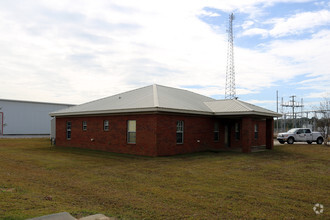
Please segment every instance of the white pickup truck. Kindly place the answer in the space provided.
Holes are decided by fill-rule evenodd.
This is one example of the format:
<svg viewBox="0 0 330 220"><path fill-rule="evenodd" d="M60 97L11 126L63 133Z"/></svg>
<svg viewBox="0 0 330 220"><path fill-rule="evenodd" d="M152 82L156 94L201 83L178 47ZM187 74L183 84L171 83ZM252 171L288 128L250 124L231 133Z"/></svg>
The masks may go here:
<svg viewBox="0 0 330 220"><path fill-rule="evenodd" d="M320 132L312 132L310 129L306 128L294 128L285 133L279 133L277 137L277 140L282 144L284 144L286 141L288 144L292 144L295 142L306 142L309 144L313 143L311 142L315 142L318 144L322 144L323 142L323 138Z"/></svg>

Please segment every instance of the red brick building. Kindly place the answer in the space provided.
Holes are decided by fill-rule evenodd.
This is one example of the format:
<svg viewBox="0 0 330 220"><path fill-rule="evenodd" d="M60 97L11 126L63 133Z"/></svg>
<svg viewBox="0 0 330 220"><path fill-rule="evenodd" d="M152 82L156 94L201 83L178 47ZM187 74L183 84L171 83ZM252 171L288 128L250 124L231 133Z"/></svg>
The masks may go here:
<svg viewBox="0 0 330 220"><path fill-rule="evenodd" d="M277 113L239 100L217 100L185 90L157 85L152 85L141 88L51 113L56 119L56 145L61 146L86 148L121 153L152 156L163 156L211 150L230 149L239 149L243 152L250 152L253 146L264 146L269 149L273 149L273 117L280 116Z"/></svg>

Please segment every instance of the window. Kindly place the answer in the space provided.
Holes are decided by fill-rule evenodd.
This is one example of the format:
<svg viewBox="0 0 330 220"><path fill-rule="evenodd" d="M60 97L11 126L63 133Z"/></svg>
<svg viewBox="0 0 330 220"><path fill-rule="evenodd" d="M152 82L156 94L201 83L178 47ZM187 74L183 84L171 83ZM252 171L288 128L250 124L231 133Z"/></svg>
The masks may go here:
<svg viewBox="0 0 330 220"><path fill-rule="evenodd" d="M254 129L254 133L255 139L258 139L258 124L255 124Z"/></svg>
<svg viewBox="0 0 330 220"><path fill-rule="evenodd" d="M66 124L66 136L69 141L71 138L71 123L69 120Z"/></svg>
<svg viewBox="0 0 330 220"><path fill-rule="evenodd" d="M177 121L176 132L176 143L179 144L183 144L183 136L184 126L184 122L182 121Z"/></svg>
<svg viewBox="0 0 330 220"><path fill-rule="evenodd" d="M127 127L127 143L135 144L136 142L136 120L128 120Z"/></svg>
<svg viewBox="0 0 330 220"><path fill-rule="evenodd" d="M310 129L304 129L306 134L307 132L308 134L311 133Z"/></svg>
<svg viewBox="0 0 330 220"><path fill-rule="evenodd" d="M240 124L239 123L235 123L235 138L236 140L240 140Z"/></svg>
<svg viewBox="0 0 330 220"><path fill-rule="evenodd" d="M214 125L214 141L219 141L219 126L218 122L215 122Z"/></svg>
<svg viewBox="0 0 330 220"><path fill-rule="evenodd" d="M105 120L103 124L104 128L104 131L109 131L109 121L107 120Z"/></svg>
<svg viewBox="0 0 330 220"><path fill-rule="evenodd" d="M300 129L295 133L298 134L304 134L304 129Z"/></svg>
<svg viewBox="0 0 330 220"><path fill-rule="evenodd" d="M82 123L82 127L83 131L86 131L87 129L87 121L83 121Z"/></svg>

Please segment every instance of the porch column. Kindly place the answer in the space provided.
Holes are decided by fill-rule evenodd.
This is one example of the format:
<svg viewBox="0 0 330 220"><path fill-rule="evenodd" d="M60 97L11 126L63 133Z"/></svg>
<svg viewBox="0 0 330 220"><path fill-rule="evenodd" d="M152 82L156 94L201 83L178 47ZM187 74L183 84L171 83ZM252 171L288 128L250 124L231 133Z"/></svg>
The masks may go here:
<svg viewBox="0 0 330 220"><path fill-rule="evenodd" d="M242 118L241 129L241 140L242 152L247 153L251 152L252 138L254 138L254 128L252 124L252 118L248 117L244 117Z"/></svg>
<svg viewBox="0 0 330 220"><path fill-rule="evenodd" d="M274 129L274 122L273 118L267 118L266 121L266 148L269 149L273 149L274 145L273 135Z"/></svg>

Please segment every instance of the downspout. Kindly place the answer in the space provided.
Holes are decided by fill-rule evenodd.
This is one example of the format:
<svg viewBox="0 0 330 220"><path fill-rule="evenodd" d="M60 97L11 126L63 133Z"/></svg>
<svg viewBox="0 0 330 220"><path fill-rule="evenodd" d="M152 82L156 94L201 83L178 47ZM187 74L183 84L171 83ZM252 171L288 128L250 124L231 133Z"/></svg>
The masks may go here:
<svg viewBox="0 0 330 220"><path fill-rule="evenodd" d="M0 112L1 118L1 134L0 135L3 135L3 127L4 127L3 123L4 113L2 112Z"/></svg>

